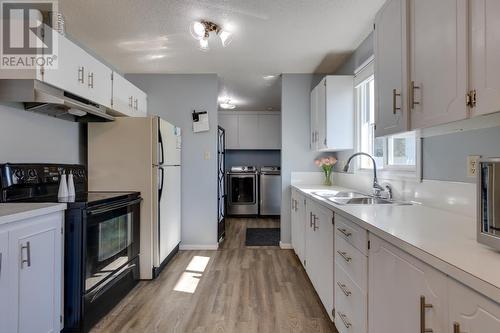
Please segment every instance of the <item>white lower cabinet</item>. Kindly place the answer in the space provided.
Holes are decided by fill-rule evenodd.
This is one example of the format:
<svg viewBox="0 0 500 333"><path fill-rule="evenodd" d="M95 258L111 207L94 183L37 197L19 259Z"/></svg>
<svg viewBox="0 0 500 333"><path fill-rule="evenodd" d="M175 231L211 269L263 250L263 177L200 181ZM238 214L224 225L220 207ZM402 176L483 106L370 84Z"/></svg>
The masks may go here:
<svg viewBox="0 0 500 333"><path fill-rule="evenodd" d="M2 252L2 270L0 274L0 290L4 296L0 297L0 316L2 320L0 324L0 332L39 333L60 332L62 323L61 317L62 265L62 253L63 249L62 234L63 212L59 212L22 221L15 222L0 226L0 252ZM4 289L5 285L9 286L4 295ZM7 299L8 305L2 304Z"/></svg>
<svg viewBox="0 0 500 333"><path fill-rule="evenodd" d="M371 246L369 253L369 286L368 303L369 332L399 333L404 332L442 332L448 332L447 276L417 259L375 236L370 234L369 238Z"/></svg>
<svg viewBox="0 0 500 333"><path fill-rule="evenodd" d="M333 287L334 271L334 259L333 252L334 248L333 223L333 212L306 198L307 217L306 224L305 257L306 263L305 268L310 279L329 316L333 321L333 315L334 293Z"/></svg>
<svg viewBox="0 0 500 333"><path fill-rule="evenodd" d="M449 279L448 287L449 297L449 322L447 332L460 333L496 333L500 332L500 305L477 293L469 288L450 278Z"/></svg>
<svg viewBox="0 0 500 333"><path fill-rule="evenodd" d="M292 189L291 198L291 229L292 245L296 254L303 265L305 260L305 242L306 220L306 211L305 213L306 206L305 197L296 191Z"/></svg>
<svg viewBox="0 0 500 333"><path fill-rule="evenodd" d="M367 272L368 268L366 252L360 250L366 250L367 242L367 231L335 213L335 276L334 280L335 292L335 323L337 328L340 333L354 332L359 333L367 333Z"/></svg>

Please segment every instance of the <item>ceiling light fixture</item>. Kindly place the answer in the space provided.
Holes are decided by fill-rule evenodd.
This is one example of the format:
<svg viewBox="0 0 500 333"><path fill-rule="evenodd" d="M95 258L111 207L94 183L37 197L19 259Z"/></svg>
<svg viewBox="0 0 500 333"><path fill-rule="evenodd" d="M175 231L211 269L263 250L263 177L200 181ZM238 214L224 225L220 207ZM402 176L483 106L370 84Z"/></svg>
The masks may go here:
<svg viewBox="0 0 500 333"><path fill-rule="evenodd" d="M231 110L236 108L236 105L232 104L230 99L227 99L225 102L220 104L220 107L223 109L227 109Z"/></svg>
<svg viewBox="0 0 500 333"><path fill-rule="evenodd" d="M200 49L205 51L209 49L208 42L209 37L211 32L215 32L219 37L221 41L223 47L225 47L231 43L232 39L232 33L224 29L217 24L209 21L202 20L193 22L190 27L190 31L193 37L197 40L199 40L200 45Z"/></svg>

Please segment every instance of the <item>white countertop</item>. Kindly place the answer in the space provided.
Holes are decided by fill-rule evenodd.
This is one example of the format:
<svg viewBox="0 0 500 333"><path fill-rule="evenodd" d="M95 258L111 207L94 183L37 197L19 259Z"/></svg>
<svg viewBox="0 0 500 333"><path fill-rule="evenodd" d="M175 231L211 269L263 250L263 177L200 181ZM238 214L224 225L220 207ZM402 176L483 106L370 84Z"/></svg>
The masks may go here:
<svg viewBox="0 0 500 333"><path fill-rule="evenodd" d="M45 215L55 212L65 210L67 206L65 203L0 203L0 225L30 218L38 216Z"/></svg>
<svg viewBox="0 0 500 333"><path fill-rule="evenodd" d="M457 280L500 303L500 252L476 242L476 226L474 218L416 204L410 206L406 205L338 205L311 193L320 190L351 191L340 187L329 187L318 185L291 185L317 202L352 221L377 236L391 243Z"/></svg>

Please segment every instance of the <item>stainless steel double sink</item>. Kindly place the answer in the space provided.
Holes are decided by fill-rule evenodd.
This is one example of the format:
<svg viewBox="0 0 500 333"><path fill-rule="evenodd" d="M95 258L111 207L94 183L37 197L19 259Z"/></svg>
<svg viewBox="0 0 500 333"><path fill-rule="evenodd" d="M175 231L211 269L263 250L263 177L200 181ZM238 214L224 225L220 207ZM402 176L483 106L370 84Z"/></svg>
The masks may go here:
<svg viewBox="0 0 500 333"><path fill-rule="evenodd" d="M344 191L324 190L312 192L313 195L315 195L339 205L376 205L380 204L389 205L411 205L411 203L404 202L385 199L368 195L361 193L353 191Z"/></svg>

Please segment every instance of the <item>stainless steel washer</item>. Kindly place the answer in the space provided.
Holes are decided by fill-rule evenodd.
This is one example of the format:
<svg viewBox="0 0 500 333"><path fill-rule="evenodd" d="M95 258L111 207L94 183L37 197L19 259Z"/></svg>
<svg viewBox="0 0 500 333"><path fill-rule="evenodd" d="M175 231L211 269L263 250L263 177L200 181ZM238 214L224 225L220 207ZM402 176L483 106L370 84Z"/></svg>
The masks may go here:
<svg viewBox="0 0 500 333"><path fill-rule="evenodd" d="M280 215L281 211L281 174L279 166L265 166L260 168L259 184L260 198L260 215L271 216L276 216Z"/></svg>
<svg viewBox="0 0 500 333"><path fill-rule="evenodd" d="M228 215L258 215L259 211L258 190L258 174L256 168L253 166L239 166L230 168L232 169L227 173L227 180L228 190L227 188L228 205L227 209Z"/></svg>

